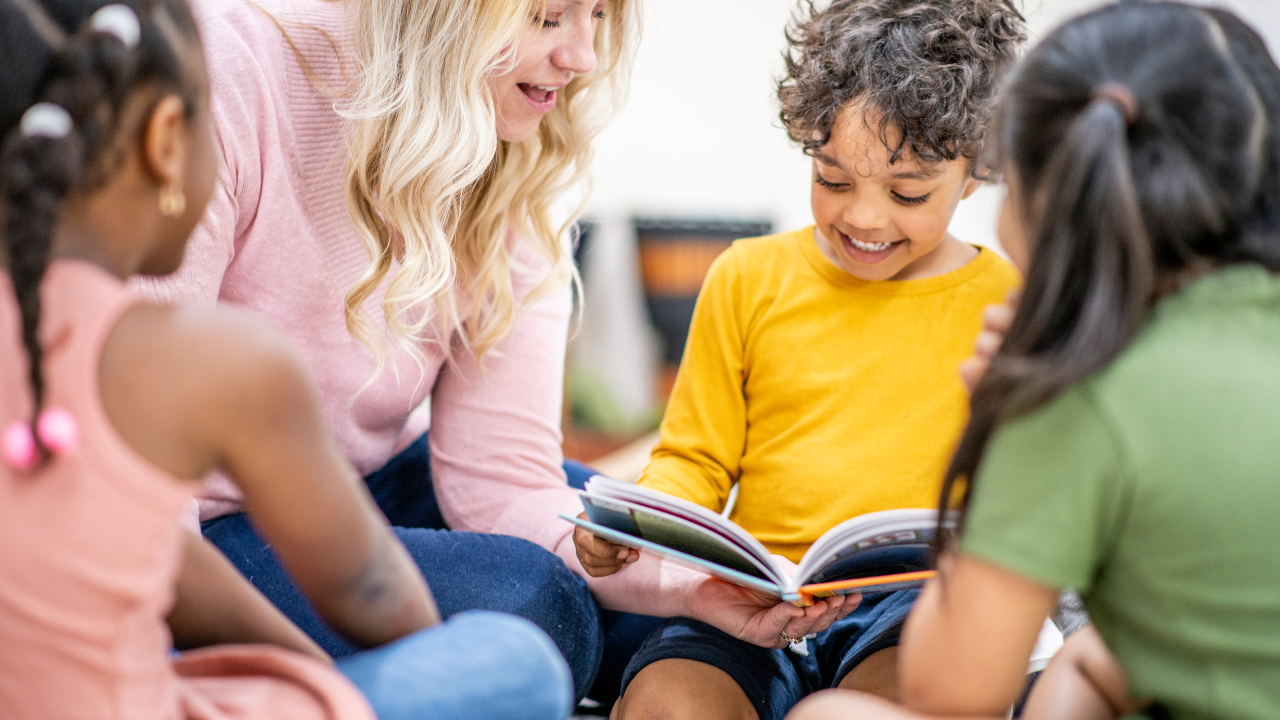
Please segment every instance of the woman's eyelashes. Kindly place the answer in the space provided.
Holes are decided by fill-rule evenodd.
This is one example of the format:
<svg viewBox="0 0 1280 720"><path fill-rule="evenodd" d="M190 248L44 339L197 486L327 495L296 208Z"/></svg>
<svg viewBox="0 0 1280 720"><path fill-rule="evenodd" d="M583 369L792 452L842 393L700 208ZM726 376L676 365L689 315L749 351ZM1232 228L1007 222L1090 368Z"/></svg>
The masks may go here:
<svg viewBox="0 0 1280 720"><path fill-rule="evenodd" d="M546 29L560 28L561 24L560 20L563 13L549 13L543 17L542 27ZM606 18L606 13L602 8L598 8L592 11L592 18L598 20L602 20Z"/></svg>

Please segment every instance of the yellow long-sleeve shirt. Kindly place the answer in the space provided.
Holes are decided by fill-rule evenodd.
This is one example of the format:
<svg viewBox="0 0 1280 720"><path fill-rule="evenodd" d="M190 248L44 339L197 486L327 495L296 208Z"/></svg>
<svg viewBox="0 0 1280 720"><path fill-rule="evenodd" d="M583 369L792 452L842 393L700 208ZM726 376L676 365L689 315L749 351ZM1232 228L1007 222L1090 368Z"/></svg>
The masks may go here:
<svg viewBox="0 0 1280 720"><path fill-rule="evenodd" d="M1016 269L989 250L954 272L921 280L870 282L852 277L826 258L816 245L812 229L736 242L713 264L699 296L684 356L661 429L661 438L639 483L720 512L735 481L741 486L731 518L773 551L797 562L815 538L838 523L864 513L894 508L936 506L941 480L967 416L967 395L959 378L958 365L971 354L985 306L1001 302L1020 281Z"/></svg>

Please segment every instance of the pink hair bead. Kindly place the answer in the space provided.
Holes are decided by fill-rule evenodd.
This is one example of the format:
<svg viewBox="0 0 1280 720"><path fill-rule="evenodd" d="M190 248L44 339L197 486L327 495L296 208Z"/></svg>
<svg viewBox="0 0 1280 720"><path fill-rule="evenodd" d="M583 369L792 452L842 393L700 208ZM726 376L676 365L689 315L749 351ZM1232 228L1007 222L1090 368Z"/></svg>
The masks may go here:
<svg viewBox="0 0 1280 720"><path fill-rule="evenodd" d="M36 430L42 444L51 451L60 454L66 454L74 451L78 445L80 437L78 424L74 416L66 408L56 407L51 407L41 412L37 422Z"/></svg>
<svg viewBox="0 0 1280 720"><path fill-rule="evenodd" d="M28 423L21 421L14 421L6 426L0 438L0 450L3 454L5 462L12 468L21 472L28 470L35 464L38 454L34 436Z"/></svg>

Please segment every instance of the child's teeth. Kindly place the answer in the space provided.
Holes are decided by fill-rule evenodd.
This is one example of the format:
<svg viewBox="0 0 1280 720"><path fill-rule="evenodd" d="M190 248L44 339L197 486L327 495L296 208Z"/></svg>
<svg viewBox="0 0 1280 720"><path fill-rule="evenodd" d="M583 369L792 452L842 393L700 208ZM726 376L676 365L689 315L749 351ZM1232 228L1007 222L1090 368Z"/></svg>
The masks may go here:
<svg viewBox="0 0 1280 720"><path fill-rule="evenodd" d="M857 248L865 252L879 252L888 248L893 243L867 243L859 241L853 238L849 238L851 243Z"/></svg>

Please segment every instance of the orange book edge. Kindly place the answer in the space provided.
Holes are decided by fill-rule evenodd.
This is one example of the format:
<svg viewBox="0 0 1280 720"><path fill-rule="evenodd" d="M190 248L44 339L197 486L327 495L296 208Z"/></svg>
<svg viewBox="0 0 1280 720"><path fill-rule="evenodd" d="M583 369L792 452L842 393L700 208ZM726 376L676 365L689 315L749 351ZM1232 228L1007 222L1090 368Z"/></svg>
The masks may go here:
<svg viewBox="0 0 1280 720"><path fill-rule="evenodd" d="M920 581L931 579L937 575L937 571L933 570L913 572L812 584L803 586L796 591L808 604L812 604L814 599L835 595L839 591L892 583Z"/></svg>

